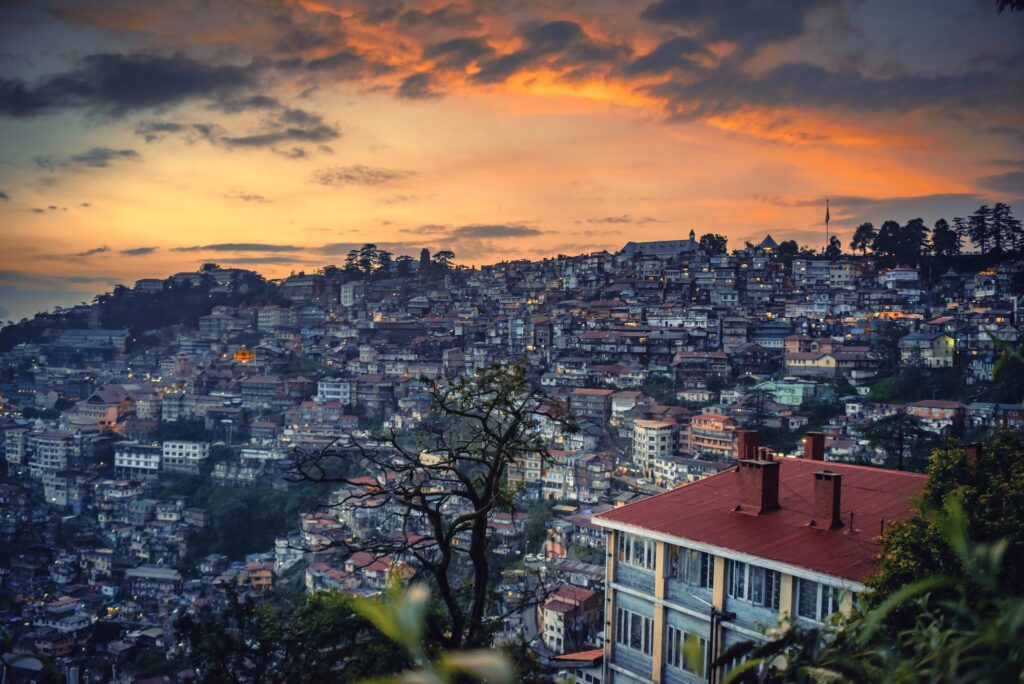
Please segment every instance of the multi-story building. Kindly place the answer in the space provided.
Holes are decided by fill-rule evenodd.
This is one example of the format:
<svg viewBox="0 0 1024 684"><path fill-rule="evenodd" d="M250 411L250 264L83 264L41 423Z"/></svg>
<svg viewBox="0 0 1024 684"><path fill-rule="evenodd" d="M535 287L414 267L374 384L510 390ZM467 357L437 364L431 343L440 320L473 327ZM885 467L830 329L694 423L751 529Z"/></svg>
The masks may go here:
<svg viewBox="0 0 1024 684"><path fill-rule="evenodd" d="M337 403L346 406L352 404L351 387L351 381L343 379L323 379L318 381L315 400L320 403Z"/></svg>
<svg viewBox="0 0 1024 684"><path fill-rule="evenodd" d="M162 468L166 471L199 474L201 465L209 459L210 446L208 442L201 442L173 440L162 442Z"/></svg>
<svg viewBox="0 0 1024 684"><path fill-rule="evenodd" d="M955 401L941 400L923 400L906 405L905 409L906 413L919 419L925 428L935 433L952 436L961 434L966 422L967 407Z"/></svg>
<svg viewBox="0 0 1024 684"><path fill-rule="evenodd" d="M537 608L537 622L545 645L554 653L562 653L594 644L600 633L602 598L600 594L592 590L563 583Z"/></svg>
<svg viewBox="0 0 1024 684"><path fill-rule="evenodd" d="M31 458L30 466L32 477L40 480L45 472L53 472L70 466L76 450L72 433L62 430L49 430L44 432L33 434L31 438L34 453Z"/></svg>
<svg viewBox="0 0 1024 684"><path fill-rule="evenodd" d="M577 388L572 391L569 396L569 408L578 418L593 420L603 425L609 420L611 413L611 402L614 391L607 389Z"/></svg>
<svg viewBox="0 0 1024 684"><path fill-rule="evenodd" d="M691 454L712 456L718 458L731 458L734 454L734 449L736 422L728 416L712 412L704 412L693 416L688 433L688 449Z"/></svg>
<svg viewBox="0 0 1024 684"><path fill-rule="evenodd" d="M949 335L942 332L919 332L905 336L899 340L900 364L904 366L935 368L948 368L953 366L955 351L954 339Z"/></svg>
<svg viewBox="0 0 1024 684"><path fill-rule="evenodd" d="M634 463L645 475L649 475L653 470L655 461L667 458L674 454L677 448L678 425L675 421L649 420L634 420L632 446Z"/></svg>
<svg viewBox="0 0 1024 684"><path fill-rule="evenodd" d="M605 682L695 682L709 679L709 664L736 642L765 639L761 628L789 615L804 625L815 626L833 612L850 610L879 554L878 531L887 522L911 515L913 498L924 488L924 475L807 460L741 460L737 467L683 487L594 516L593 521L607 532Z"/></svg>
<svg viewBox="0 0 1024 684"><path fill-rule="evenodd" d="M294 326L296 321L295 316L295 312L293 309L274 306L268 306L260 309L257 315L257 327L260 332L273 332L277 330L290 328Z"/></svg>
<svg viewBox="0 0 1024 684"><path fill-rule="evenodd" d="M133 442L117 442L114 448L114 456L115 476L120 479L136 480L138 481L156 479L161 468L162 450L160 446Z"/></svg>

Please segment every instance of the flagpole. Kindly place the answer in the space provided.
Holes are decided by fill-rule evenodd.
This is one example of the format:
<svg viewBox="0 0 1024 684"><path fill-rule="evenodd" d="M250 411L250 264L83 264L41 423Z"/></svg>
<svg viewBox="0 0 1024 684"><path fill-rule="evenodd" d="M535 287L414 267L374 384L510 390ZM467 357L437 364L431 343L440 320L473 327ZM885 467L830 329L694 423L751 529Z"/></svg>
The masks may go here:
<svg viewBox="0 0 1024 684"><path fill-rule="evenodd" d="M826 234L826 239L825 250L827 251L830 241L829 229L830 215L829 202L829 198L826 198L826 214L825 218Z"/></svg>

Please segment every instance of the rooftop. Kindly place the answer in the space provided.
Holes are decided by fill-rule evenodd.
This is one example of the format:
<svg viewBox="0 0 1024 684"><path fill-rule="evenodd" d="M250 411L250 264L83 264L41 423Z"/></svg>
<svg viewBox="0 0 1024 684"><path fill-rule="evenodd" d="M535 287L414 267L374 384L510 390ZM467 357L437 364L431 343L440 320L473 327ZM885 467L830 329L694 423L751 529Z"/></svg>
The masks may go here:
<svg viewBox="0 0 1024 684"><path fill-rule="evenodd" d="M912 498L923 490L926 479L924 475L836 463L793 459L780 459L779 509L755 516L735 510L740 500L740 476L737 469L731 469L694 483L604 513L592 518L596 524L618 530L654 533L760 558L860 583L872 572L880 548L877 539L884 522L909 517L913 512ZM808 525L814 517L815 485L814 473L828 470L842 475L841 516L845 526L833 531Z"/></svg>

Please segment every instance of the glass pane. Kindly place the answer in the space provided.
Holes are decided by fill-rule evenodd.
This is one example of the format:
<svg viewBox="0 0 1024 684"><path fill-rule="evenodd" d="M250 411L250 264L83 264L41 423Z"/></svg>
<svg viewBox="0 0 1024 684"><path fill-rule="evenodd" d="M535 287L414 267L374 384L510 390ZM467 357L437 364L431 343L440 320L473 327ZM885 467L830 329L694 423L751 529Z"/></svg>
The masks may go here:
<svg viewBox="0 0 1024 684"><path fill-rule="evenodd" d="M803 579L798 579L798 598L797 613L799 616L813 619L817 618L818 588L817 583Z"/></svg>
<svg viewBox="0 0 1024 684"><path fill-rule="evenodd" d="M749 596L751 601L758 605L764 605L764 591L765 573L764 568L750 567L750 592Z"/></svg>

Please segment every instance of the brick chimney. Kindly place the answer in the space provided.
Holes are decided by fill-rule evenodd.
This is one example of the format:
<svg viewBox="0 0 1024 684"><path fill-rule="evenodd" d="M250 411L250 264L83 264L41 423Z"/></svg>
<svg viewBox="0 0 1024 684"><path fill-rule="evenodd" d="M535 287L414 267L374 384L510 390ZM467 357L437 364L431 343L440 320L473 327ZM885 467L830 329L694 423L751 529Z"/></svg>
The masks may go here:
<svg viewBox="0 0 1024 684"><path fill-rule="evenodd" d="M808 460L819 461L825 461L824 455L825 437L823 433L819 432L810 432L805 434L805 451L804 458Z"/></svg>
<svg viewBox="0 0 1024 684"><path fill-rule="evenodd" d="M982 455L982 451L983 447L982 443L972 443L965 446L968 465L972 469L977 467L978 462Z"/></svg>
<svg viewBox="0 0 1024 684"><path fill-rule="evenodd" d="M757 448L759 444L758 433L753 430L738 430L736 442L736 456L737 460L753 460L757 458Z"/></svg>
<svg viewBox="0 0 1024 684"><path fill-rule="evenodd" d="M748 514L759 515L779 508L779 475L780 465L777 461L769 460L741 460L738 465L738 472L740 479L740 502L737 510Z"/></svg>
<svg viewBox="0 0 1024 684"><path fill-rule="evenodd" d="M826 470L814 472L814 522L817 527L833 530L843 526L841 515L841 474Z"/></svg>

